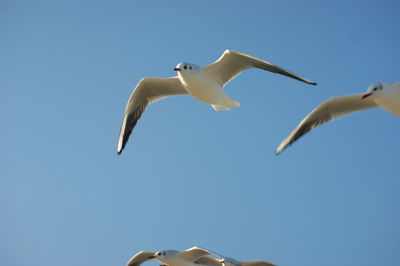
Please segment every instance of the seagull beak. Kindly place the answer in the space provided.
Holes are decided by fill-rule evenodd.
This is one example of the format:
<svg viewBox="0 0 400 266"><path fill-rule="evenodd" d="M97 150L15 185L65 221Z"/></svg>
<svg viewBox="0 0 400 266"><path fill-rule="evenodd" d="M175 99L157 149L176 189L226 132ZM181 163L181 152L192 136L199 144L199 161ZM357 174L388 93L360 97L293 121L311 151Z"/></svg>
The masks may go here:
<svg viewBox="0 0 400 266"><path fill-rule="evenodd" d="M364 99L372 95L372 93L367 93L363 95L362 98L363 99Z"/></svg>
<svg viewBox="0 0 400 266"><path fill-rule="evenodd" d="M175 68L172 70L177 71L181 71L181 69L179 68Z"/></svg>
<svg viewBox="0 0 400 266"><path fill-rule="evenodd" d="M153 255L151 256L149 256L148 259L153 259L157 258Z"/></svg>

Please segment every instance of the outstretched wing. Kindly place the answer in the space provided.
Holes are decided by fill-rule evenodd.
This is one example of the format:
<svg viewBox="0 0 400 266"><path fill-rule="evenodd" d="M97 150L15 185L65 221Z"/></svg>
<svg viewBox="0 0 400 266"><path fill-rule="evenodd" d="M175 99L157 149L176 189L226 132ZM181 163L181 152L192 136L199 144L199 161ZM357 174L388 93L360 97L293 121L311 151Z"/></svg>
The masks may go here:
<svg viewBox="0 0 400 266"><path fill-rule="evenodd" d="M372 108L378 106L373 99L369 98L362 99L362 94L354 95L330 99L324 102L316 108L301 121L301 122L290 134L278 147L275 152L277 154L281 153L286 147L290 145L302 136L316 127L337 118L350 113Z"/></svg>
<svg viewBox="0 0 400 266"><path fill-rule="evenodd" d="M223 260L208 256L205 256L195 261L195 264L198 264L204 266L222 266L222 261Z"/></svg>
<svg viewBox="0 0 400 266"><path fill-rule="evenodd" d="M205 249L198 247L193 247L191 248L186 250L180 253L179 254L180 257L186 260L194 262L195 261L207 255L211 254L213 253Z"/></svg>
<svg viewBox="0 0 400 266"><path fill-rule="evenodd" d="M222 255L212 251L202 248L204 250L209 253L208 254L195 261L196 264L199 264L207 266L219 266L228 265L241 266L240 262L235 260L235 259L223 256Z"/></svg>
<svg viewBox="0 0 400 266"><path fill-rule="evenodd" d="M253 261L243 262L242 261L241 266L276 266L276 265L265 261L259 260L255 261Z"/></svg>
<svg viewBox="0 0 400 266"><path fill-rule="evenodd" d="M153 256L157 253L154 251L142 251L138 253L131 258L126 265L127 266L138 266L145 262L149 260L151 260L150 256Z"/></svg>
<svg viewBox="0 0 400 266"><path fill-rule="evenodd" d="M282 68L267 61L263 60L257 58L240 52L225 50L221 57L215 62L203 68L204 71L213 77L223 86L227 84L230 80L234 78L243 71L250 68L258 68L275 73L281 74L295 79L309 84L315 85L318 84L298 75L288 71Z"/></svg>
<svg viewBox="0 0 400 266"><path fill-rule="evenodd" d="M187 91L185 90L178 77L172 77L170 78L144 78L138 83L128 101L125 111L120 131L117 151L119 155L124 148L133 129L139 119L143 113L148 104L165 97L169 96L187 94Z"/></svg>

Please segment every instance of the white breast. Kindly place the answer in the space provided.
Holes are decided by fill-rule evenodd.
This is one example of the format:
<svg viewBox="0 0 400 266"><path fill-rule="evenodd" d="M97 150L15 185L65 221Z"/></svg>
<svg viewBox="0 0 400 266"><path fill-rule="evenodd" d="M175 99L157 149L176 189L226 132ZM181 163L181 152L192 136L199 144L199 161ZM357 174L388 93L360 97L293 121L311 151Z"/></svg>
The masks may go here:
<svg viewBox="0 0 400 266"><path fill-rule="evenodd" d="M187 91L195 98L200 101L208 104L212 104L219 103L221 98L224 98L225 96L222 90L222 86L220 85L213 79L205 73L200 70L199 71L187 72L183 73L179 73L179 78Z"/></svg>
<svg viewBox="0 0 400 266"><path fill-rule="evenodd" d="M400 116L400 89L396 87L391 88L393 89L389 89L383 93L376 97L376 101L382 108L391 113L397 116Z"/></svg>
<svg viewBox="0 0 400 266"><path fill-rule="evenodd" d="M196 266L193 262L186 260L183 259L178 256L174 256L174 257L161 261L169 266Z"/></svg>

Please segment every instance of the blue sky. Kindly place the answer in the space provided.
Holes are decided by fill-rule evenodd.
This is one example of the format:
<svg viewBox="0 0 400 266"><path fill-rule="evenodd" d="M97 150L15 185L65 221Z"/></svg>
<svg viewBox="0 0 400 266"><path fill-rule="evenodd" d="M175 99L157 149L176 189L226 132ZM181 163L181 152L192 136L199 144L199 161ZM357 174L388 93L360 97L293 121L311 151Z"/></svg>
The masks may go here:
<svg viewBox="0 0 400 266"><path fill-rule="evenodd" d="M0 265L76 266L85 265L123 265L139 250L184 249L197 245L240 260L264 259L284 266L377 265L398 265L400 250L400 186L398 156L400 127L398 118L378 108L352 115L323 126L305 136L277 157L273 151L304 116L321 102L335 96L364 92L370 84L380 81L399 82L399 1L235 1L59 1L4 1L0 3L0 118L2 122L0 184L1 225L0 230ZM264 59L318 82L318 86L310 86L292 79L259 70L249 70L232 81L224 91L242 105L228 112L216 112L210 107L187 96L168 98L150 106L136 127L122 155L116 155L117 139L125 105L134 86L143 76L166 77L176 75L171 69L182 60L204 66L217 59L225 49L238 50Z"/></svg>

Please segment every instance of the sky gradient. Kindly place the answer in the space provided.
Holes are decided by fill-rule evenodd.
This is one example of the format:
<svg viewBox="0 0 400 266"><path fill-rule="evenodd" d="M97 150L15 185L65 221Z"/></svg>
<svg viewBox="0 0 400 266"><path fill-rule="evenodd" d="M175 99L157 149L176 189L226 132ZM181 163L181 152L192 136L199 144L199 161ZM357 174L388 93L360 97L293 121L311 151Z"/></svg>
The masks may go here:
<svg viewBox="0 0 400 266"><path fill-rule="evenodd" d="M283 266L397 266L400 259L400 169L398 160L400 119L380 109L361 112L335 121L312 131L278 156L273 153L275 149L305 115L323 101L331 97L364 92L370 84L380 81L400 82L399 1L200 1L37 1L1 0L0 5L0 118L2 122L0 144L0 205L1 211L0 265L81 266L123 265L139 250L185 249L198 245L239 260L263 259ZM317 82L319 86L311 86L289 78L260 70L248 70L229 83L224 92L242 104L238 109L218 112L188 96L172 97L149 106L133 132L122 155L117 156L117 139L125 105L134 87L142 77L167 77L176 75L172 70L180 61L206 65L216 60L225 49L238 50L269 61Z"/></svg>

